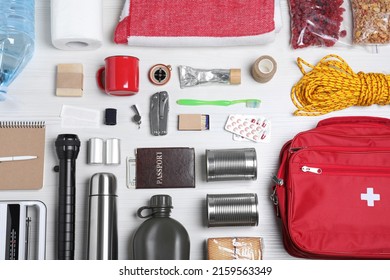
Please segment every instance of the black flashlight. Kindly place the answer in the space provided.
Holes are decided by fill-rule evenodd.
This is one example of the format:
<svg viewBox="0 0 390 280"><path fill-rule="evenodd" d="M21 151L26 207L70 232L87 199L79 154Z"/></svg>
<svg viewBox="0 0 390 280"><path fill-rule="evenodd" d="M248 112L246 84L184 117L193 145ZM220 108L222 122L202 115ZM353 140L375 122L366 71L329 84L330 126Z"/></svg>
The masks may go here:
<svg viewBox="0 0 390 280"><path fill-rule="evenodd" d="M76 161L79 151L80 141L77 135L73 134L59 134L55 143L57 155L59 159L59 202L57 227L57 259L62 260L74 260L75 230L75 197L76 193L75 182L75 177Z"/></svg>

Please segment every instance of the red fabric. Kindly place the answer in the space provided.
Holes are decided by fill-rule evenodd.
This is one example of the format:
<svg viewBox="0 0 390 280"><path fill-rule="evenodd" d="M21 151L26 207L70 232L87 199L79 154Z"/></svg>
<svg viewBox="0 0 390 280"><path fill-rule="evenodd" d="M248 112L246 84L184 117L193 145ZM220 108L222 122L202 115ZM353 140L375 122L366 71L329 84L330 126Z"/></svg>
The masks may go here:
<svg viewBox="0 0 390 280"><path fill-rule="evenodd" d="M120 22L117 27L115 33L115 43L127 43L127 36L173 37L175 36L220 37L229 37L250 36L259 35L273 31L275 29L274 18L274 0L203 0L161 0L157 1L143 0L131 0L130 5L129 15Z"/></svg>
<svg viewBox="0 0 390 280"><path fill-rule="evenodd" d="M390 259L390 128L388 119L362 117L360 123L357 117L351 118L340 118L330 119L320 123L319 127L299 134L283 149L281 166L278 173L278 177L283 179L286 184L276 186L276 191L279 202L280 215L283 222L284 243L288 252L295 256L310 258L373 258ZM321 169L319 173L302 171L302 166ZM367 194L372 191L375 195L376 199L370 203L366 200Z"/></svg>

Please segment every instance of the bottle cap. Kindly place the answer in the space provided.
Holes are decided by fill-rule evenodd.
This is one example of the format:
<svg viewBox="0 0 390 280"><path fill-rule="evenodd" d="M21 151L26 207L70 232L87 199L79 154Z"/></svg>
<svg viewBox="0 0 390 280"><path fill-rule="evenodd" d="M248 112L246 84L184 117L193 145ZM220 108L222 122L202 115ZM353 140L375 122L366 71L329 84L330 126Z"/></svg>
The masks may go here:
<svg viewBox="0 0 390 280"><path fill-rule="evenodd" d="M117 180L114 174L110 173L96 173L91 177L90 184L90 196L101 195L99 196L104 196L109 195L116 196L117 186Z"/></svg>
<svg viewBox="0 0 390 280"><path fill-rule="evenodd" d="M172 203L172 198L168 195L155 195L151 197L149 202L149 206L144 206L138 209L137 214L138 217L143 218L148 218L152 216L156 213L164 213L164 212L169 214L170 213L170 209L173 208ZM142 211L147 210L150 212L148 214L144 215ZM170 208L167 212L166 208Z"/></svg>
<svg viewBox="0 0 390 280"><path fill-rule="evenodd" d="M241 69L230 69L230 84L236 85L237 84L241 84Z"/></svg>
<svg viewBox="0 0 390 280"><path fill-rule="evenodd" d="M171 196L167 195L155 195L151 197L150 202L150 207L167 207L172 208L172 200Z"/></svg>

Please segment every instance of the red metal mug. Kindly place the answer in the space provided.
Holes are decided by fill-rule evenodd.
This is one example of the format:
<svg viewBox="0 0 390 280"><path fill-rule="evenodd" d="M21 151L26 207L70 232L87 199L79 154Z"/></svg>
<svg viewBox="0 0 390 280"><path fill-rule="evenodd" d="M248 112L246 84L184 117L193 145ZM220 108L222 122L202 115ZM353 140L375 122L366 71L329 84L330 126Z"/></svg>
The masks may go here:
<svg viewBox="0 0 390 280"><path fill-rule="evenodd" d="M110 56L105 59L105 66L102 67L97 71L96 78L98 86L109 95L118 96L130 96L138 93L139 89L139 59L135 57L131 56Z"/></svg>

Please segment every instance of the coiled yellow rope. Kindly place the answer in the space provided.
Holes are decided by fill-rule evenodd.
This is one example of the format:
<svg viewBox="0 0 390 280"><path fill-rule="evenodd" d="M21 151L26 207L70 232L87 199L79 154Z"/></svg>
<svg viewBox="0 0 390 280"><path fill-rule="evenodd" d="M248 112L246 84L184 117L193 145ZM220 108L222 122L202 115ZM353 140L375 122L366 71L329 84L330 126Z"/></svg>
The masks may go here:
<svg viewBox="0 0 390 280"><path fill-rule="evenodd" d="M354 73L348 64L340 57L334 54L330 54L322 58L316 66L311 65L300 58L297 59L298 66L303 75L302 79L292 87L291 96L292 101L297 108L293 115L300 116L316 116L343 109L353 106L369 106L374 104L383 105L390 104L390 75L378 73L364 73L362 72ZM304 71L304 65L313 69L308 72Z"/></svg>

